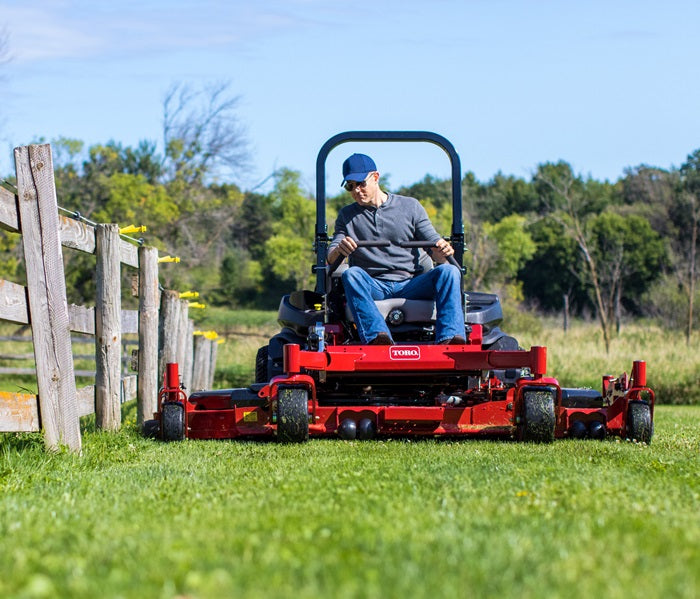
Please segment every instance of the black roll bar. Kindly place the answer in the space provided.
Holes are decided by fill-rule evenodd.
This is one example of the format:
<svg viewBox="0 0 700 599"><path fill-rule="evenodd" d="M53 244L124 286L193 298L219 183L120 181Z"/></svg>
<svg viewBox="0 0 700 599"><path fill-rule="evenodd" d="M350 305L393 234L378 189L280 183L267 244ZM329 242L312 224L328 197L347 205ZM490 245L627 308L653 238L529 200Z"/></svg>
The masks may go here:
<svg viewBox="0 0 700 599"><path fill-rule="evenodd" d="M318 153L316 164L316 234L315 247L317 259L315 270L317 278L316 291L326 294L326 262L328 242L326 215L326 161L329 154L335 147L348 142L427 142L436 145L445 151L451 162L452 196L452 228L450 241L455 250L455 258L462 267L464 248L464 235L462 215L461 168L460 159L452 143L441 135L426 131L348 131L336 135L327 140Z"/></svg>

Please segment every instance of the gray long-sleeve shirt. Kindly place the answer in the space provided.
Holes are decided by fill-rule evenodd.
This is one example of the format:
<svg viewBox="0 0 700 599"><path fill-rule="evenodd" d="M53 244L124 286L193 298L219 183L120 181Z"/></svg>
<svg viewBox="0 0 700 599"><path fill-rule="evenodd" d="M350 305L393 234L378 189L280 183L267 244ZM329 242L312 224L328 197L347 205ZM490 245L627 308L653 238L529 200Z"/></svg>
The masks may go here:
<svg viewBox="0 0 700 599"><path fill-rule="evenodd" d="M362 206L354 203L341 209L336 220L333 238L328 251L336 247L344 237L348 236L357 241L387 240L391 242L390 247L376 248L357 248L349 257L350 266L359 266L375 278L394 281L402 280L421 273L423 269L420 264L423 250L398 247L398 242L417 241L436 242L440 237L431 222L423 206L414 198L388 193L388 198L379 208Z"/></svg>

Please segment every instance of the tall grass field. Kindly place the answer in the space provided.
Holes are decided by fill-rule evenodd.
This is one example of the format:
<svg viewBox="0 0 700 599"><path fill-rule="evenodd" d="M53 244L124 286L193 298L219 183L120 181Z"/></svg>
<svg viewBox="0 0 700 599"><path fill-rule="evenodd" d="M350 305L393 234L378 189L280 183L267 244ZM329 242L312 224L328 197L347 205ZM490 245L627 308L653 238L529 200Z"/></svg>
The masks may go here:
<svg viewBox="0 0 700 599"><path fill-rule="evenodd" d="M700 594L700 408L696 405L661 405L655 411L655 434L650 446L620 440L596 441L561 440L547 446L491 441L404 440L362 441L314 440L302 445L281 445L271 442L188 441L168 444L140 437L135 422L135 405L124 404L124 426L119 433L96 432L92 418L83 420L83 454L46 453L39 434L0 434L0 597L249 598L362 597L516 597L697 598ZM593 326L578 324L565 335L550 324L517 334L523 346L548 345L550 373L566 384L599 386L600 374L630 371L632 359L647 358L649 382L669 404L697 402L698 347L672 341L656 330L635 324L617 338L606 356ZM250 382L256 350L275 329L274 316L259 314L215 326L228 339L219 348L219 384Z"/></svg>

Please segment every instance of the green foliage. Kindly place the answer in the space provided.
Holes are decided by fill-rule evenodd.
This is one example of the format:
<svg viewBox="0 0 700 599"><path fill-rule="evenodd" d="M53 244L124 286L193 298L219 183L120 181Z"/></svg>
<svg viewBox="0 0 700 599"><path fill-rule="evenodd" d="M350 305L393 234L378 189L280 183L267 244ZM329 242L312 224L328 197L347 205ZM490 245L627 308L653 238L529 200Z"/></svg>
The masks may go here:
<svg viewBox="0 0 700 599"><path fill-rule="evenodd" d="M262 291L263 276L261 264L250 258L250 254L245 249L233 247L229 250L222 261L220 269L220 290L216 298L218 303L234 306L247 304L255 301L255 299Z"/></svg>
<svg viewBox="0 0 700 599"><path fill-rule="evenodd" d="M485 235L495 238L498 249L498 257L494 269L495 274L501 276L506 280L514 278L519 270L533 255L536 249L535 243L525 228L526 221L525 217L512 213L493 225L487 222L484 226Z"/></svg>
<svg viewBox="0 0 700 599"><path fill-rule="evenodd" d="M582 306L587 300L579 277L580 257L576 242L565 234L563 225L552 217L543 217L529 225L528 229L536 246L536 250L532 257L523 267L520 275L523 281L525 295L531 302L548 311L561 309L565 294Z"/></svg>
<svg viewBox="0 0 700 599"><path fill-rule="evenodd" d="M640 297L659 276L666 261L666 248L662 239L651 227L648 221L639 216L633 215L624 217L612 212L604 212L591 220L589 225L593 242L593 251L600 268L602 283L611 295L619 285L622 298L633 305L637 305Z"/></svg>
<svg viewBox="0 0 700 599"><path fill-rule="evenodd" d="M688 300L687 293L676 277L667 274L658 279L645 293L642 299L642 303L645 315L653 318L663 326L671 330L684 330L688 324ZM693 316L693 330L697 330L700 325L700 315L696 310ZM695 289L694 306L700 306L700 289Z"/></svg>
<svg viewBox="0 0 700 599"><path fill-rule="evenodd" d="M18 234L7 232L0 230L0 279L5 279L13 282L20 283L18 276L22 264L20 258L20 252L21 240Z"/></svg>
<svg viewBox="0 0 700 599"><path fill-rule="evenodd" d="M98 222L113 222L139 225L144 224L156 231L164 231L179 218L179 207L168 194L164 186L150 184L145 176L122 173L117 173L102 178L103 189L108 199L104 207L95 211L93 218Z"/></svg>
<svg viewBox="0 0 700 599"><path fill-rule="evenodd" d="M268 193L246 191L233 184L217 182L220 177L246 168L247 140L235 116L238 97L229 96L227 83L197 89L177 84L168 93L164 107L165 147L161 156L154 142L143 140L134 148L112 141L85 149L82 141L62 137L52 142L59 205L93 221L147 225L144 243L157 247L162 253L181 257L181 265L161 268L161 284L174 289L198 288L209 305L275 307L282 292L313 286L315 202L302 187L299 173L285 167L275 174L274 188ZM658 313L658 306L641 306L657 276L669 274L682 283L687 303L700 271L687 258L699 249L698 223L700 219L700 149L690 154L680 169L669 171L646 165L629 168L617 183L601 182L576 174L564 160L539 164L531 180L500 173L482 183L468 170L461 180L467 251L465 257L471 288L499 290L511 285L523 290L525 303L550 311L560 311L565 295L574 314L583 314L599 308L591 299L591 279L582 250L590 251L600 269L604 291L612 298L621 290L620 305L633 313ZM420 199L440 234L451 234L451 182L428 175L415 184L403 187L398 192ZM66 258L70 302L92 303L94 260L72 254ZM0 238L0 277L22 278L21 248L4 232ZM330 231L339 208L353 201L344 191L327 199L327 221Z"/></svg>
<svg viewBox="0 0 700 599"><path fill-rule="evenodd" d="M275 187L271 195L274 203L274 211L277 217L272 228L274 234L265 243L265 267L281 279L291 281L296 289L308 288L312 281L311 266L314 262L313 248L315 216L315 203L301 189L299 172L283 169L277 173Z"/></svg>

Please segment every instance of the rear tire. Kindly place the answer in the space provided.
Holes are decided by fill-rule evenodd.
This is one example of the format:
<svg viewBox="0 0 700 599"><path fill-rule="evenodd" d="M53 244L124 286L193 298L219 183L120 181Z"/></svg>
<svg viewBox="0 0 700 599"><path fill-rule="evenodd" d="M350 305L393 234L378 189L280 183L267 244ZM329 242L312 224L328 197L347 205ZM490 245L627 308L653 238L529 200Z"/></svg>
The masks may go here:
<svg viewBox="0 0 700 599"><path fill-rule="evenodd" d="M182 441L185 437L184 412L184 407L181 403L173 402L167 402L162 404L161 412L162 434L164 441Z"/></svg>
<svg viewBox="0 0 700 599"><path fill-rule="evenodd" d="M308 392L305 388L280 386L278 390L277 421L277 439L283 443L298 443L307 441L309 435Z"/></svg>
<svg viewBox="0 0 700 599"><path fill-rule="evenodd" d="M538 391L532 390L524 392L522 419L520 434L521 440L526 442L543 443L550 443L554 441L554 434L556 422L554 399L551 392L547 390Z"/></svg>
<svg viewBox="0 0 700 599"><path fill-rule="evenodd" d="M255 370L255 383L265 383L269 382L270 378L268 374L268 369L269 347L267 346L260 347L256 355Z"/></svg>
<svg viewBox="0 0 700 599"><path fill-rule="evenodd" d="M626 421L627 437L632 440L648 444L650 443L653 435L653 423L651 417L651 413L650 406L644 402L636 400L629 402Z"/></svg>

